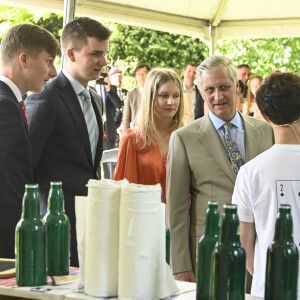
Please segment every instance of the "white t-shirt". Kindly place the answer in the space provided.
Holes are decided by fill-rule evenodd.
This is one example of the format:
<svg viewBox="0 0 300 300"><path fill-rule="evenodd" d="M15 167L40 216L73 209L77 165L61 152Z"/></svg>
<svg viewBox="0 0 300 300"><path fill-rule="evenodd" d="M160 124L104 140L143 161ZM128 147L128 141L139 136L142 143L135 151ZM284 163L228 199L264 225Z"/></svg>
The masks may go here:
<svg viewBox="0 0 300 300"><path fill-rule="evenodd" d="M252 223L255 222L257 237L255 246L254 263L254 271L251 292L252 295L264 297L265 275L267 250L274 237L275 229L275 224L279 206L281 204L290 204L293 218L293 223L294 241L299 251L300 235L300 145L285 145L276 144L266 151L262 153L243 166L239 171L235 185L232 202L238 205L238 214L240 221ZM298 282L298 291L300 291L299 279L299 275ZM298 292L298 300L300 300L300 292Z"/></svg>

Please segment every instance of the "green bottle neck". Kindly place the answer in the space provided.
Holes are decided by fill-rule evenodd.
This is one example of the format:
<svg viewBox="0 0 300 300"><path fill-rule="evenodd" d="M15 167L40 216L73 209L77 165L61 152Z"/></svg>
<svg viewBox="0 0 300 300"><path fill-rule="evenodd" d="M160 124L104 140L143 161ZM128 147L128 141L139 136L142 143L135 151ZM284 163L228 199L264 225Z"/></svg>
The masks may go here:
<svg viewBox="0 0 300 300"><path fill-rule="evenodd" d="M40 198L38 189L38 185L26 185L25 188L25 193L23 199L23 201L22 218L27 219L40 219Z"/></svg>
<svg viewBox="0 0 300 300"><path fill-rule="evenodd" d="M228 210L224 209L222 225L221 227L220 240L222 244L240 244L239 225L239 221L236 209L234 210Z"/></svg>
<svg viewBox="0 0 300 300"><path fill-rule="evenodd" d="M275 229L274 242L284 243L285 242L293 242L293 224L292 217L290 211L291 210L280 210L279 214L276 221Z"/></svg>
<svg viewBox="0 0 300 300"><path fill-rule="evenodd" d="M52 184L51 182L51 188L49 194L48 200L48 204L47 211L54 214L64 213L64 198L61 184Z"/></svg>
<svg viewBox="0 0 300 300"><path fill-rule="evenodd" d="M206 214L205 232L205 236L208 237L219 237L220 229L220 214L217 206L209 206L207 211Z"/></svg>

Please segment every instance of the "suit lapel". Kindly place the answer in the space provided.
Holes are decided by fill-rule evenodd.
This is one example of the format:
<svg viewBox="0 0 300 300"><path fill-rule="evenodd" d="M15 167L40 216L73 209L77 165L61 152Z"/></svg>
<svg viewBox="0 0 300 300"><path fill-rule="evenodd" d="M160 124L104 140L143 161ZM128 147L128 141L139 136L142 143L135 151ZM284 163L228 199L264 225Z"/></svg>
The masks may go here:
<svg viewBox="0 0 300 300"><path fill-rule="evenodd" d="M68 110L76 128L77 128L88 157L90 164L93 165L91 153L90 143L87 129L86 124L82 110L76 94L70 83L66 77L61 73L57 77L55 83L61 91L59 93L65 105Z"/></svg>
<svg viewBox="0 0 300 300"><path fill-rule="evenodd" d="M260 131L255 128L255 124L252 121L251 117L246 116L242 115L244 121L245 131L245 142L246 158L246 162L248 162L259 154Z"/></svg>
<svg viewBox="0 0 300 300"><path fill-rule="evenodd" d="M217 132L209 118L207 113L202 119L200 127L200 132L199 137L200 141L206 149L214 159L219 166L230 179L234 184L236 177L232 169L225 151L224 147L220 138Z"/></svg>

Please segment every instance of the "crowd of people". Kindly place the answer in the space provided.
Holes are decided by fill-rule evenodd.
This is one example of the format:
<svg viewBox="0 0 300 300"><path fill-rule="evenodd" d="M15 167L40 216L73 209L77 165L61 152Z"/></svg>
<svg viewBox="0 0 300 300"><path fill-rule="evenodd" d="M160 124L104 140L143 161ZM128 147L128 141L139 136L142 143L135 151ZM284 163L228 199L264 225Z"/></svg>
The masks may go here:
<svg viewBox="0 0 300 300"><path fill-rule="evenodd" d="M46 211L50 181L62 181L65 200L65 209L71 223L71 241L70 262L72 266L78 266L74 201L75 195L87 195L86 184L90 178L101 179L100 160L104 150L119 148L115 180L126 178L129 182L148 185L160 183L163 191L162 199L167 205L167 222L171 236L171 268L176 280L195 281L197 244L204 231L206 210L210 201L217 201L221 208L223 204L232 202L238 205L241 241L247 253L247 269L253 277L252 294L263 297L266 255L267 248L273 238L279 203L291 204L295 225L299 222L300 211L298 203L300 179L297 174L297 160L300 156L300 76L293 72L272 72L265 80L257 75L251 76L250 65L242 64L235 68L232 60L223 56L210 56L201 62L187 64L182 72L183 81L177 69L155 67L151 69L147 64L138 65L132 74L138 86L130 92L122 88L122 69L112 65L105 75L102 70L107 64L106 56L108 52L111 31L101 23L88 17L80 17L68 23L62 30L61 45L64 60L63 68L58 75L53 61L60 51L59 43L50 32L35 25L23 24L12 27L1 41L0 53L0 257L14 258L14 231L22 211L22 200L25 184L38 183L41 200L41 215ZM300 235L299 226L294 226L294 237L298 246ZM21 98L30 92L25 102Z"/></svg>

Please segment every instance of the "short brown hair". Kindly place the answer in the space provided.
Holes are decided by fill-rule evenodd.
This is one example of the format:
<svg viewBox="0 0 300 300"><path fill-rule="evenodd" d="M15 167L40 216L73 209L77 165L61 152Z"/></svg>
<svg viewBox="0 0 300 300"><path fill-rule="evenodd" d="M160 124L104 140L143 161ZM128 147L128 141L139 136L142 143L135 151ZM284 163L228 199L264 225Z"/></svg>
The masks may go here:
<svg viewBox="0 0 300 300"><path fill-rule="evenodd" d="M38 55L41 51L45 50L54 57L58 54L60 54L60 49L59 44L54 35L45 29L37 25L29 24L21 24L10 28L2 40L0 48L0 54L2 63L8 63L12 61L15 56L23 51L28 51L32 55Z"/></svg>
<svg viewBox="0 0 300 300"><path fill-rule="evenodd" d="M93 19L86 17L80 17L69 22L64 28L61 37L61 44L64 52L67 47L71 44L74 49L78 51L85 45L87 44L87 37L94 37L100 40L104 41L109 39L112 33L110 29L109 29L101 23Z"/></svg>
<svg viewBox="0 0 300 300"><path fill-rule="evenodd" d="M263 83L258 90L256 94L256 101L259 108L262 114L266 116L273 123L277 125L281 125L293 122L300 118L300 77L297 73L293 72L286 72L274 71L265 79Z"/></svg>
<svg viewBox="0 0 300 300"><path fill-rule="evenodd" d="M187 63L189 64L186 64L183 70L184 72L186 70L188 66L196 67L197 69L197 65L195 63L191 62Z"/></svg>

